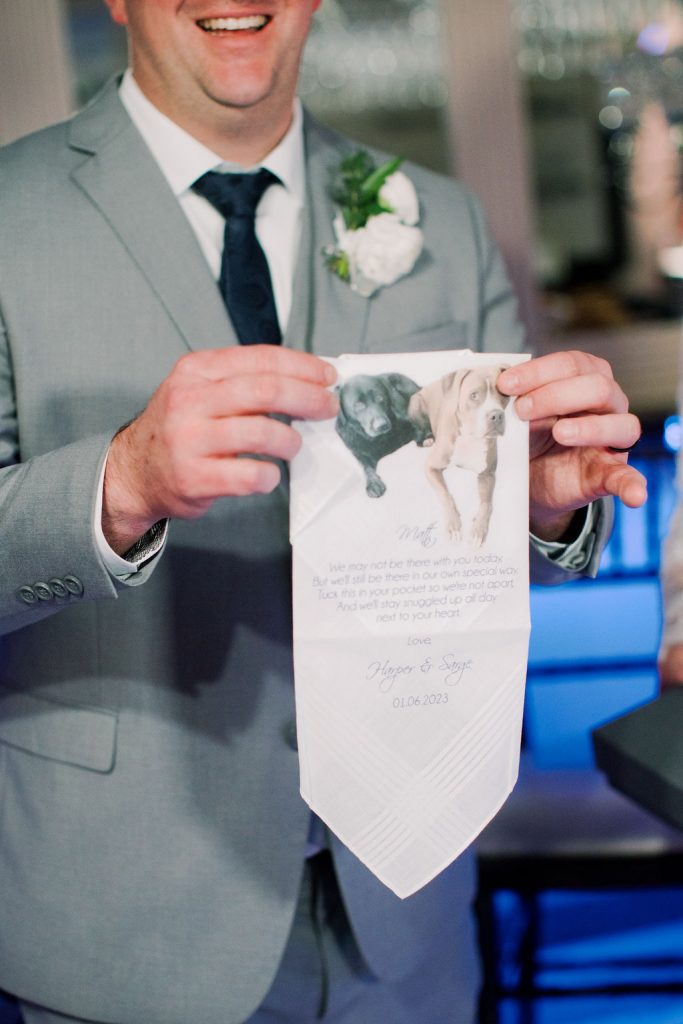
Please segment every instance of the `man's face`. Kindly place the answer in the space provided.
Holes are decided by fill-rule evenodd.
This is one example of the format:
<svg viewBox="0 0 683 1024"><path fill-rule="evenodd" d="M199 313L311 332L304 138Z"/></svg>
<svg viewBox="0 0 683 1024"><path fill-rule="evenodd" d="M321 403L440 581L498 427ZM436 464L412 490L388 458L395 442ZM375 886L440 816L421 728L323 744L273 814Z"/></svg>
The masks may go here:
<svg viewBox="0 0 683 1024"><path fill-rule="evenodd" d="M296 87L300 57L309 30L311 18L322 0L105 0L115 21L127 27L135 76L146 95L166 114L191 130L193 117L199 124L205 117L220 116L220 107L267 113L291 106Z"/></svg>

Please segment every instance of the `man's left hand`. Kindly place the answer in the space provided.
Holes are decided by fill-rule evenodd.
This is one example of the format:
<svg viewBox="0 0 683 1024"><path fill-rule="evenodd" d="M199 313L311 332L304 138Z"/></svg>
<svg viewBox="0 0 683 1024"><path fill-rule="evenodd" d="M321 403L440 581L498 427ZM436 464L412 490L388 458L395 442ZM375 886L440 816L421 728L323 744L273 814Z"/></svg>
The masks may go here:
<svg viewBox="0 0 683 1024"><path fill-rule="evenodd" d="M628 449L636 443L642 431L638 418L628 412L628 399L614 379L610 365L599 357L579 351L551 353L502 371L496 385L502 393L516 397L516 413L530 424L530 528L535 535L544 540L558 540L566 533L576 510L601 497L614 495L630 507L640 507L647 499L647 485L644 476L628 464L628 454L613 449Z"/></svg>

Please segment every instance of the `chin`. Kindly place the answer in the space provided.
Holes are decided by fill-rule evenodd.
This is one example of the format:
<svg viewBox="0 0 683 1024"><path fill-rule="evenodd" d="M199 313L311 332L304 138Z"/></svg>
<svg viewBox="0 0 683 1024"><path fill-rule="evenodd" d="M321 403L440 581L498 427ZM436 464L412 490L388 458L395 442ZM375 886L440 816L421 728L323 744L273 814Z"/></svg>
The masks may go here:
<svg viewBox="0 0 683 1024"><path fill-rule="evenodd" d="M272 80L268 79L264 81L254 81L248 82L242 81L238 83L233 82L223 84L215 82L213 88L207 90L207 95L221 106L245 109L253 108L266 101L273 92Z"/></svg>

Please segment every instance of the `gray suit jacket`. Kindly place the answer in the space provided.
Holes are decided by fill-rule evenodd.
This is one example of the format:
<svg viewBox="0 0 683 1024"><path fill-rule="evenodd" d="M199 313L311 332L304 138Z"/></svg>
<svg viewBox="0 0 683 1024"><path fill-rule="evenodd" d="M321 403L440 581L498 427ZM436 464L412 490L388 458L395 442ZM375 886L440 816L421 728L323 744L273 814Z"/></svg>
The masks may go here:
<svg viewBox="0 0 683 1024"><path fill-rule="evenodd" d="M275 973L292 918L301 873L309 814L299 795L292 689L290 567L286 485L270 496L222 500L200 522L172 524L167 552L131 586L113 582L99 557L92 530L96 482L113 431L142 408L155 387L187 349L235 344L234 334L192 230L111 86L77 118L8 147L0 155L0 464L0 849L0 987L71 1015L126 1024L226 1024L241 1021L259 1004ZM466 347L513 351L523 343L509 286L474 199L459 186L414 167L408 169L419 191L427 247L413 275L366 301L326 270L320 252L332 239L333 209L326 191L328 175L352 144L307 122L306 133L309 198L286 343L322 354ZM472 861L467 855L418 895L401 903L346 851L335 846L338 872L356 933L370 966L382 977L398 976L439 941L471 947ZM564 575L546 566L548 579Z"/></svg>

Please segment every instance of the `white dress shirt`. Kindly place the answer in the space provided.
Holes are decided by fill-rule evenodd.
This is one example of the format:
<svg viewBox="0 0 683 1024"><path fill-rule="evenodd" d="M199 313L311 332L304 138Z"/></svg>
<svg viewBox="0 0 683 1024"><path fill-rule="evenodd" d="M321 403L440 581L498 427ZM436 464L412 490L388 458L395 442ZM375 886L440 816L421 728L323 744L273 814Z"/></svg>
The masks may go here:
<svg viewBox="0 0 683 1024"><path fill-rule="evenodd" d="M299 246L306 185L303 134L303 117L300 102L295 101L292 122L285 136L257 167L244 167L226 162L158 110L141 91L129 69L124 75L119 92L121 101L151 152L194 230L215 279L219 278L223 247L224 218L208 201L191 190L193 183L207 171L250 171L263 167L277 176L283 184L271 186L263 196L256 211L256 233L269 265L280 327L284 335L290 313L295 265Z"/></svg>

